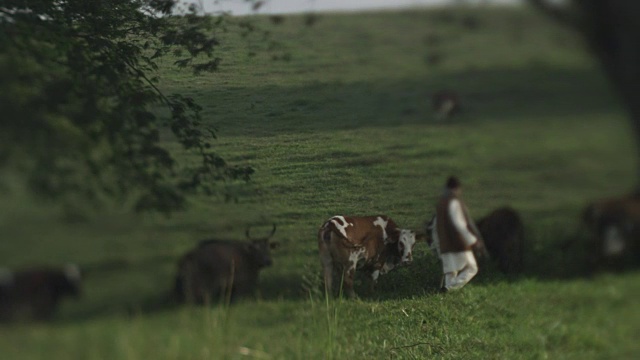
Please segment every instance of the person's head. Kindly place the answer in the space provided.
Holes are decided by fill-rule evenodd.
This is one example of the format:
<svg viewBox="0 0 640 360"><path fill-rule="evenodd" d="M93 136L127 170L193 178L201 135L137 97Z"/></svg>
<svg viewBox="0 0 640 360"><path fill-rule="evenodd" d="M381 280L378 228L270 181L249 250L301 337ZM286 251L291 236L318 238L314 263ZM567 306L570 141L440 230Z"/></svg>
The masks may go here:
<svg viewBox="0 0 640 360"><path fill-rule="evenodd" d="M454 176L450 176L447 180L446 185L446 189L456 196L460 195L462 190L461 184L458 178Z"/></svg>

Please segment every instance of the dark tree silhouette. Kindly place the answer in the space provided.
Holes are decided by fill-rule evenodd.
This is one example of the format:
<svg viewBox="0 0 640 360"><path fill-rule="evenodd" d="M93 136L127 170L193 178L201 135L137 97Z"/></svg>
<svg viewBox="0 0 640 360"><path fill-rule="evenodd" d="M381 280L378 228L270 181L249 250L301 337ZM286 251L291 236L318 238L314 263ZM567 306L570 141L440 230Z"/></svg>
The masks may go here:
<svg viewBox="0 0 640 360"><path fill-rule="evenodd" d="M527 0L534 6L562 23L575 29L581 33L587 42L592 52L601 64L629 112L636 140L637 154L637 167L640 172L640 2L640 1L626 0L569 0L563 3L547 0ZM636 192L640 194L640 173L636 180Z"/></svg>
<svg viewBox="0 0 640 360"><path fill-rule="evenodd" d="M175 65L197 73L215 71L220 62L216 30L229 25L226 16L199 16L198 8L192 5L179 16L175 16L178 0L3 0L0 6L0 171L22 174L32 191L47 198L68 200L69 196L100 202L106 199L135 199L135 210L158 210L166 213L182 208L189 193L200 191L210 194L220 191L222 181L248 180L253 171L250 167L230 166L212 149L215 132L204 124L200 107L192 98L178 94L165 94L158 88L157 61L166 55L174 56ZM177 142L183 146L179 156L169 150L168 144Z"/></svg>

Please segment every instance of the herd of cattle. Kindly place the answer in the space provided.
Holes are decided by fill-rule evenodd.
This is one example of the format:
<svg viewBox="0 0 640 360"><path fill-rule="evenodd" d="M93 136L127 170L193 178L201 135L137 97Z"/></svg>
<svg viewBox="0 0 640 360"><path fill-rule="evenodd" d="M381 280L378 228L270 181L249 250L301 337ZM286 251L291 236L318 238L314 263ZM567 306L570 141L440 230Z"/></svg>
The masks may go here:
<svg viewBox="0 0 640 360"><path fill-rule="evenodd" d="M418 232L401 228L387 215L373 216L334 216L323 223L318 232L318 245L325 286L325 290L335 292L340 287L347 296L356 297L353 286L356 269L367 272L373 289L379 277L398 267L410 264L413 258L412 251L417 241L424 240L434 249L430 234L431 222ZM272 264L270 250L276 247L278 243L269 241L276 231L275 223L269 236L251 240L248 228L246 234L250 241L240 242L217 240L204 240L179 259L173 294L174 299L180 302L205 304L219 300L232 301L238 297L249 295L257 289L260 270ZM60 300L65 297L79 296L81 286L81 275L78 266L68 265L63 268L40 267L14 271L0 268L0 322L20 320L45 320L51 318ZM588 205L583 214L584 224L591 234L590 251L594 255L593 264L601 264L624 258L640 265L640 194L602 200ZM492 261L505 273L517 273L524 270L525 243L523 222L515 210L507 207L498 209L476 222Z"/></svg>

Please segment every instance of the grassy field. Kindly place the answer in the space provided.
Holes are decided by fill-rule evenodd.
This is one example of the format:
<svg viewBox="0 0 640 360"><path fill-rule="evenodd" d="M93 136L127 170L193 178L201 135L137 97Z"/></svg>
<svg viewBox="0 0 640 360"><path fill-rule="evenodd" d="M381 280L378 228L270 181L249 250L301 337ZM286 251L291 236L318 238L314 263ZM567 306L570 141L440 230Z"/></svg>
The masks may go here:
<svg viewBox="0 0 640 360"><path fill-rule="evenodd" d="M4 196L0 205L0 264L14 268L36 263L61 264L72 260L88 270L82 299L64 302L52 323L0 326L0 359L464 359L634 359L640 352L639 271L586 275L585 251L579 244L564 255L555 248L569 238L585 236L579 229L578 213L589 200L629 190L635 173L632 140L624 113L601 72L585 52L581 40L538 15L521 9L490 8L478 10L452 9L320 16L315 26L306 27L302 16L287 16L283 24L273 26L266 17L256 19L280 45L271 53L262 51L266 44L230 33L223 36L222 67L219 73L195 77L164 65L162 88L192 95L205 107L205 118L219 129L218 151L230 162L254 166L256 173L250 186L238 190L238 202L226 203L217 198L194 198L188 211L166 218L155 214L134 215L117 211L95 212L85 222L65 223L54 207L35 202L20 192ZM376 294L363 293L359 301L327 300L320 290L316 228L334 214L388 214L401 226L419 229L431 216L445 178L452 173L461 177L472 216L479 217L506 203L521 211L527 231L526 274L509 279L488 266L460 292L438 295L439 264L422 242L416 246L413 265L382 277ZM215 236L241 240L248 224L254 233L267 233L274 222L280 247L274 254L274 266L263 271L259 296L230 306L174 307L163 303L172 283L176 260L200 239ZM465 112L449 121L438 120L430 107L430 94L445 88L460 92ZM272 62L274 53L286 59Z"/></svg>

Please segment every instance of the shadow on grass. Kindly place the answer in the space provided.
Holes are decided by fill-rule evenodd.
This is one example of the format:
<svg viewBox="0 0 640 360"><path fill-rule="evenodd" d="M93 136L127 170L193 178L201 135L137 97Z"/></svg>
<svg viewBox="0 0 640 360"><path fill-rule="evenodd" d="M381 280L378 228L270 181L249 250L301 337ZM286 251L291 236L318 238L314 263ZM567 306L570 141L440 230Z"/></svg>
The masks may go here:
<svg viewBox="0 0 640 360"><path fill-rule="evenodd" d="M261 277L259 287L258 298L265 300L301 300L308 299L309 295L308 290L305 286L304 275L293 273L291 274L283 274L272 276L268 276Z"/></svg>
<svg viewBox="0 0 640 360"><path fill-rule="evenodd" d="M127 259L121 258L80 265L83 270L83 282L81 295L76 302L72 299L64 302L63 306L64 310L53 318L55 323L77 322L106 317L132 317L174 310L180 305L174 300L169 286L159 287L154 285L160 283L170 284L172 279L166 277L169 273L166 268L173 265L176 260L176 256L159 254L155 256L138 259Z"/></svg>
<svg viewBox="0 0 640 360"><path fill-rule="evenodd" d="M88 321L99 318L114 317L133 318L177 310L181 305L172 299L170 292L160 292L156 294L146 294L144 298L137 297L128 301L123 299L121 302L103 303L98 304L94 303L71 311L66 314L58 316L53 321L61 324Z"/></svg>
<svg viewBox="0 0 640 360"><path fill-rule="evenodd" d="M136 260L117 259L84 265L86 276L84 287L86 293L76 301L65 301L65 310L53 318L54 323L71 323L106 317L136 317L174 311L180 308L192 306L197 307L209 307L228 306L225 299L217 299L208 304L201 305L181 303L173 297L173 282L175 274L175 265L179 258L171 255L159 255ZM262 274L255 296L247 296L236 299L229 305L260 300L270 301L283 300L304 300L308 295L304 290L302 276L295 274L285 274L266 276ZM140 286L147 282L161 283L165 286ZM131 277L137 278L135 283L129 283ZM100 286L105 286L109 291L101 291ZM120 281L120 285L114 284Z"/></svg>
<svg viewBox="0 0 640 360"><path fill-rule="evenodd" d="M610 113L612 108L618 107L601 73L591 69L561 69L533 64L527 68L517 69L501 68L463 71L456 73L435 75L421 78L368 82L342 83L329 83L311 82L305 86L286 87L266 86L261 87L233 88L236 93L246 93L240 97L247 100L239 104L228 100L220 103L211 103L211 99L225 99L222 95L231 90L224 88L214 88L201 95L205 108L225 135L260 137L302 132L332 132L338 129L354 129L362 127L391 127L405 124L426 123L439 124L431 107L431 95L444 88L460 93L463 113L452 122L515 120L522 117L561 116L569 115L573 117L603 113Z"/></svg>
<svg viewBox="0 0 640 360"><path fill-rule="evenodd" d="M173 255L162 254L140 259L130 259L120 258L107 260L99 262L81 265L81 268L83 272L83 276L90 278L96 275L112 272L121 271L125 271L132 268L141 269L158 266L160 264L177 261L177 258Z"/></svg>

